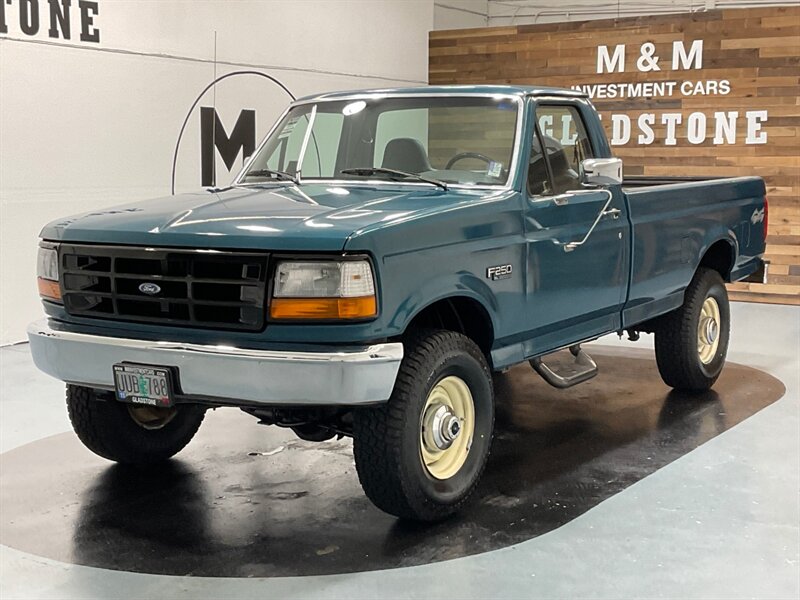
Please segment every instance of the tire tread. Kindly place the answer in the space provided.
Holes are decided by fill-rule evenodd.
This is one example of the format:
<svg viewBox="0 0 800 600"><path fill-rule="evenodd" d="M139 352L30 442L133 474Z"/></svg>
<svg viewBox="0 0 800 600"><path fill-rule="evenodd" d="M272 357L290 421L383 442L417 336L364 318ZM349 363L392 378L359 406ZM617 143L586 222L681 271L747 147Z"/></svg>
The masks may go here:
<svg viewBox="0 0 800 600"><path fill-rule="evenodd" d="M148 464L165 460L182 450L194 436L204 419L205 411L192 406L180 407L179 412L163 429L147 430L139 427L121 406L109 401L96 399L94 389L68 384L66 394L68 414L74 431L85 446L100 457L123 464Z"/></svg>
<svg viewBox="0 0 800 600"><path fill-rule="evenodd" d="M469 338L459 333L446 330L421 330L411 335L406 342L407 351L397 377L391 399L386 404L376 407L359 409L354 420L354 454L358 475L366 495L381 510L405 519L429 521L439 520L457 511L468 501L478 482L488 460L488 451L471 486L459 500L452 504L442 505L432 501L417 491L406 478L401 452L402 438L407 419L411 417L408 405L419 386L419 375L428 371L439 357L450 352L467 352L480 363L487 377L491 379L491 372L485 357L476 344Z"/></svg>
<svg viewBox="0 0 800 600"><path fill-rule="evenodd" d="M700 267L685 291L684 302L681 307L661 317L655 332L655 353L658 370L664 382L668 385L678 390L693 392L705 391L711 387L719 377L721 369L712 375L705 374L700 366L696 348L696 320L710 288L718 283L724 289L724 283L719 273L712 269ZM720 336L725 336L719 343L727 345L728 323L720 326Z"/></svg>

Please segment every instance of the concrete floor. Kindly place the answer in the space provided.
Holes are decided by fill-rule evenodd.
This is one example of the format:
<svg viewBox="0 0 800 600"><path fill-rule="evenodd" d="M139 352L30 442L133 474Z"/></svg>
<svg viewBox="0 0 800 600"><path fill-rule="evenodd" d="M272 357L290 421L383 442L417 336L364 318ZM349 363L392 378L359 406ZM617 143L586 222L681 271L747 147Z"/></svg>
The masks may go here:
<svg viewBox="0 0 800 600"><path fill-rule="evenodd" d="M688 448L670 463L646 471L646 475L547 532L507 546L451 560L409 567L318 576L252 577L186 577L132 573L69 564L11 548L12 540L0 539L0 598L375 598L379 597L520 598L800 598L800 308L737 304L732 309L733 328L729 361L767 372L784 383L786 394L695 448ZM0 349L0 452L6 453L22 445L70 430L63 403L63 385L35 371L25 345ZM75 466L71 463L58 470L59 460L81 460L59 450L51 441L69 438L58 436L29 447L52 452L54 475ZM54 485L44 493L54 496L49 505L61 509L70 529L68 494ZM63 526L42 531L41 546L62 544ZM19 507L5 501L0 507L2 526L18 516ZM648 348L653 340L647 335L636 346L607 337L599 344ZM644 445L626 445L640 462L660 457L642 454ZM13 493L6 472L0 472L4 498ZM582 386L590 393L592 382ZM55 497L64 493L63 504Z"/></svg>

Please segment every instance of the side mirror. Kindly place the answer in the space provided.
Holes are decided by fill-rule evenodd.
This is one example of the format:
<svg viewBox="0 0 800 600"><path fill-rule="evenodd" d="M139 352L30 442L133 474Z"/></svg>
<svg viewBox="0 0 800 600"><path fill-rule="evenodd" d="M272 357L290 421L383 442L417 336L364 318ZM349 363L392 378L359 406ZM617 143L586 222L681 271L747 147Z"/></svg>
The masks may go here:
<svg viewBox="0 0 800 600"><path fill-rule="evenodd" d="M618 158L592 158L581 161L581 182L586 185L608 185L621 184L623 180L622 170L623 164L622 160Z"/></svg>

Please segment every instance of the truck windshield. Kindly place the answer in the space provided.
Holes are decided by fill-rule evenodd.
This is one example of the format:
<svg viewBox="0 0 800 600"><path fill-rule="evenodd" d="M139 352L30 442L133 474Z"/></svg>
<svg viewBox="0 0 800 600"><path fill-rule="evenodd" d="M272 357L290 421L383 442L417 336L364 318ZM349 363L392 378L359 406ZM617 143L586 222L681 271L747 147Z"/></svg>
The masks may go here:
<svg viewBox="0 0 800 600"><path fill-rule="evenodd" d="M265 142L238 183L258 183L271 180L346 180L359 181L380 179L421 184L428 180L448 184L481 186L506 184L514 154L519 101L509 97L428 97L365 98L302 104L291 108Z"/></svg>

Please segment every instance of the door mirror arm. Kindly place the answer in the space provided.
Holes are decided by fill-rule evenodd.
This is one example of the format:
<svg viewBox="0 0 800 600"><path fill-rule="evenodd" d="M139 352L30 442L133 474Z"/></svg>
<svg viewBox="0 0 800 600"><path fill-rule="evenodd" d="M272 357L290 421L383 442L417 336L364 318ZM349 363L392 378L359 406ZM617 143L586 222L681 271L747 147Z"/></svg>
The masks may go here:
<svg viewBox="0 0 800 600"><path fill-rule="evenodd" d="M555 242L563 248L564 252L570 252L583 245L589 238L597 226L599 222L603 217L610 216L614 219L618 219L620 213L619 209L614 209L608 210L613 198L612 192L606 189L602 189L597 192L604 192L607 196L606 202L601 210L596 217L590 228L582 239L570 242Z"/></svg>

